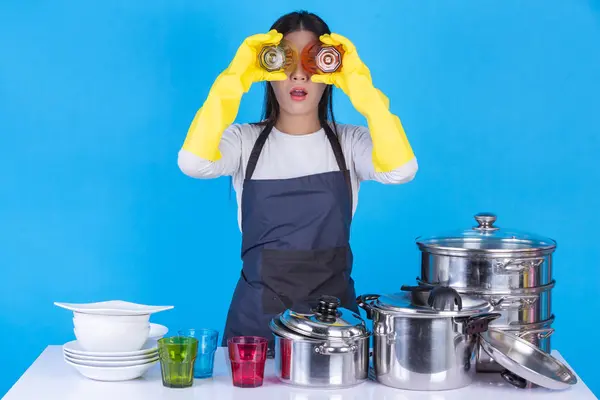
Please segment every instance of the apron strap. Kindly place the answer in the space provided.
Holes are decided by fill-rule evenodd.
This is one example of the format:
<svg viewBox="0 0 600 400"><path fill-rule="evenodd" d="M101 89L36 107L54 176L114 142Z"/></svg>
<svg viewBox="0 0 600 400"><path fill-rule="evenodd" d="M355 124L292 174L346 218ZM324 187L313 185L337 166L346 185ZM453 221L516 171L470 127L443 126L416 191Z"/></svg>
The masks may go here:
<svg viewBox="0 0 600 400"><path fill-rule="evenodd" d="M246 170L245 179L250 181L256 168L259 157L266 141L274 126L274 122L269 122L260 134L254 145L249 158ZM341 145L337 136L333 131L329 125L323 127L332 148L337 163L340 170L345 173L348 171Z"/></svg>
<svg viewBox="0 0 600 400"><path fill-rule="evenodd" d="M333 131L329 125L323 127L328 139L330 143L340 171L345 172L347 171L346 161L343 153L341 145L337 136Z"/></svg>
<svg viewBox="0 0 600 400"><path fill-rule="evenodd" d="M258 160L263 147L274 125L274 122L269 122L260 134L255 143L251 152L247 165L245 177L246 181L251 179L257 165Z"/></svg>
<svg viewBox="0 0 600 400"><path fill-rule="evenodd" d="M343 173L348 187L350 206L351 213L353 209L353 192L350 173L347 167L345 157L343 153L341 145L337 136L328 124L324 128L326 134L332 147L333 152L339 167Z"/></svg>

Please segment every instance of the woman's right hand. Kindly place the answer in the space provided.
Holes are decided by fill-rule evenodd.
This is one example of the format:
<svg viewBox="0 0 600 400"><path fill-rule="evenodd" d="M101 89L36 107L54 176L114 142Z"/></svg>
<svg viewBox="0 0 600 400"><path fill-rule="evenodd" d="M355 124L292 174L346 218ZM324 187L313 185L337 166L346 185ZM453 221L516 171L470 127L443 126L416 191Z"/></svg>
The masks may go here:
<svg viewBox="0 0 600 400"><path fill-rule="evenodd" d="M182 149L190 152L205 160L215 162L221 158L219 144L224 130L233 123L237 115L243 93L248 92L253 82L266 81L287 80L287 75L283 72L269 72L260 67L258 56L263 46L270 44L278 45L284 36L272 29L269 33L253 35L245 39L228 67L216 78L202 107L196 114L189 129Z"/></svg>
<svg viewBox="0 0 600 400"><path fill-rule="evenodd" d="M267 33L253 35L246 38L238 49L233 59L228 67L223 73L225 75L232 75L240 78L245 92L249 90L252 83L264 81L281 81L287 79L287 75L283 72L268 72L259 65L258 60L258 56L263 46L268 45L278 45L284 36L275 30L272 30Z"/></svg>

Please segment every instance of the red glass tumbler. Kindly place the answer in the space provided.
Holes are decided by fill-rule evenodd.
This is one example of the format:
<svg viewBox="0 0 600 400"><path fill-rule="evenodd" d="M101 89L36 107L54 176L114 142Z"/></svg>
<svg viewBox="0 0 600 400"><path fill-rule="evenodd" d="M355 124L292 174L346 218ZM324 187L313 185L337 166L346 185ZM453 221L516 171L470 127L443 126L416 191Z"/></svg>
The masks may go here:
<svg viewBox="0 0 600 400"><path fill-rule="evenodd" d="M264 374L268 343L266 338L251 336L232 337L228 341L228 348L231 365L233 385L238 387L247 388L260 387L263 383Z"/></svg>

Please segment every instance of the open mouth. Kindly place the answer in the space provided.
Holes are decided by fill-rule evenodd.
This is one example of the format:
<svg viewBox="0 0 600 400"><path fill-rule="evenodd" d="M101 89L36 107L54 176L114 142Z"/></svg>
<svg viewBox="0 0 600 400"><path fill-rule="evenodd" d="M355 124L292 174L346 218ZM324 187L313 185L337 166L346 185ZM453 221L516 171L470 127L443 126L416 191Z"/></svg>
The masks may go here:
<svg viewBox="0 0 600 400"><path fill-rule="evenodd" d="M295 87L290 91L290 95L292 99L292 100L299 101L305 100L308 94L306 90L304 88L300 87Z"/></svg>

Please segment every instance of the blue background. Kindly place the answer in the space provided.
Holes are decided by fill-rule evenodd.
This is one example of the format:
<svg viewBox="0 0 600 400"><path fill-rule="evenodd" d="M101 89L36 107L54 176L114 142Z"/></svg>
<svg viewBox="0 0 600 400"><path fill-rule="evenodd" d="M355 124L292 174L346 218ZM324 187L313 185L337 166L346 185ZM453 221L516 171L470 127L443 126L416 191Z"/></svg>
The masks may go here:
<svg viewBox="0 0 600 400"><path fill-rule="evenodd" d="M152 319L174 330L183 326L210 326L221 329L240 267L236 204L227 178L201 182L184 176L177 168L177 153L193 117L218 73L226 67L244 37L267 29L278 16L301 6L321 15L334 31L349 37L372 72L375 83L391 100L392 111L400 115L421 167L414 182L393 188L371 183L362 186L352 237L356 260L354 274L359 292L390 292L419 275L419 254L413 239L419 235L472 227L474 213L485 210L498 213L500 227L531 231L557 239L553 308L556 316L553 344L593 390L600 394L597 336L600 299L594 286L600 280L598 234L599 184L600 2L590 0L414 1L325 1L275 2L202 0L92 1L4 1L0 5L0 264L0 340L3 357L0 394L9 388L48 344L62 344L72 339L71 313L53 306L54 301L85 302L120 299L142 303L176 305L174 310L158 314ZM262 85L256 85L243 100L237 121L256 121L262 108ZM339 91L335 103L339 122L363 124L363 119Z"/></svg>

